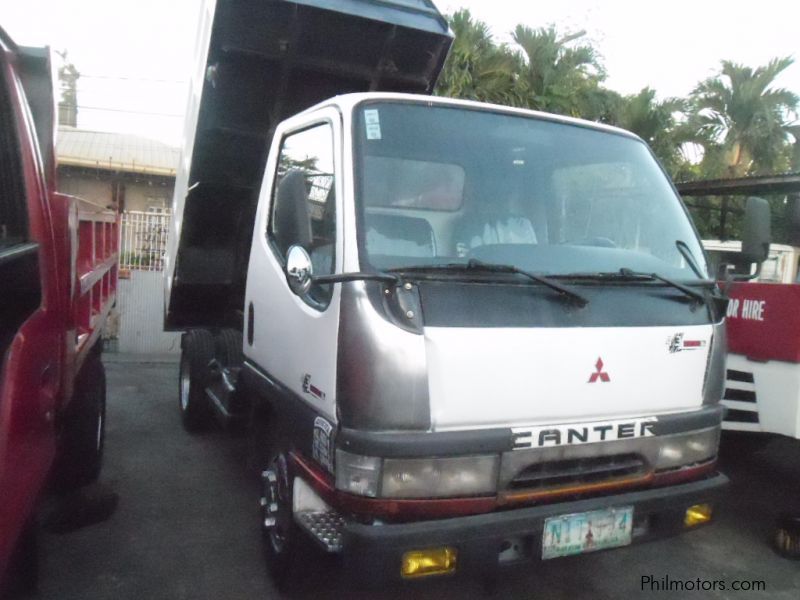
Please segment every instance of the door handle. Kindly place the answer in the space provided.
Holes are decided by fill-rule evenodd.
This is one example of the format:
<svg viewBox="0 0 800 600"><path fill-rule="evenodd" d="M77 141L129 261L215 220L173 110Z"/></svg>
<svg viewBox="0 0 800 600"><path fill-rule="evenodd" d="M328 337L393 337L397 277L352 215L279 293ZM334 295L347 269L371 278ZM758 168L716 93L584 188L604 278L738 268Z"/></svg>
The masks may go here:
<svg viewBox="0 0 800 600"><path fill-rule="evenodd" d="M248 345L252 346L254 342L254 306L251 301L248 306L247 329L247 337Z"/></svg>

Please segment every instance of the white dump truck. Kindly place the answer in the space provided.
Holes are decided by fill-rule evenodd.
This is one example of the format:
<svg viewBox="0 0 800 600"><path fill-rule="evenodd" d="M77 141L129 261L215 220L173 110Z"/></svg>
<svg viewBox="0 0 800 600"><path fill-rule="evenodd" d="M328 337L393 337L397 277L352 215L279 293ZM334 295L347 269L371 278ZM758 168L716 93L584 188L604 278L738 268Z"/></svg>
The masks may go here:
<svg viewBox="0 0 800 600"><path fill-rule="evenodd" d="M622 130L554 115L429 96L452 41L446 22L428 0L220 1L205 8L177 191L166 284L165 326L184 331L179 387L182 422L193 433L215 423L251 426L265 451L261 523L272 573L280 583L309 568L309 552L337 553L347 571L382 581L477 572L621 546L685 531L710 521L714 504L727 479L716 471L725 353L725 302L708 272L704 251L680 198L644 141Z"/></svg>

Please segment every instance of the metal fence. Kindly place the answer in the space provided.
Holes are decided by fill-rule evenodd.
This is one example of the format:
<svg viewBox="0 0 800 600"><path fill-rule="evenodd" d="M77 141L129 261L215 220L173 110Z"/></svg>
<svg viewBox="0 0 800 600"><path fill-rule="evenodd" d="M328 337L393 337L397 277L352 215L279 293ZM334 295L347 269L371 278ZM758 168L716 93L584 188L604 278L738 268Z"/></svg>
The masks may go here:
<svg viewBox="0 0 800 600"><path fill-rule="evenodd" d="M159 272L150 272L134 269L129 272L126 278L120 279L118 289L119 330L116 350L123 353L146 354L150 355L180 352L180 332L163 332L163 275Z"/></svg>
<svg viewBox="0 0 800 600"><path fill-rule="evenodd" d="M120 260L120 270L127 270L161 271L164 267L168 230L170 226L171 214L169 209L154 209L146 212L140 211L129 211L123 212L121 221Z"/></svg>

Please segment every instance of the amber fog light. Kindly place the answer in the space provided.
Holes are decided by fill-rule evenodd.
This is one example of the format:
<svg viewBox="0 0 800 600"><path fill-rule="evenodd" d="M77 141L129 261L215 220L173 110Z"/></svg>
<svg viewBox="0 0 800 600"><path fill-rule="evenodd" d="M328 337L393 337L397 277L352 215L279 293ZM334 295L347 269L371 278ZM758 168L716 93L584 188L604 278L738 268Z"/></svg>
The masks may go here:
<svg viewBox="0 0 800 600"><path fill-rule="evenodd" d="M691 506L687 509L685 514L684 523L687 527L693 527L710 521L712 517L712 505L705 503Z"/></svg>
<svg viewBox="0 0 800 600"><path fill-rule="evenodd" d="M404 578L412 578L433 575L453 573L456 568L457 552L455 548L449 547L441 547L421 550L415 550L404 553L402 557L401 573Z"/></svg>

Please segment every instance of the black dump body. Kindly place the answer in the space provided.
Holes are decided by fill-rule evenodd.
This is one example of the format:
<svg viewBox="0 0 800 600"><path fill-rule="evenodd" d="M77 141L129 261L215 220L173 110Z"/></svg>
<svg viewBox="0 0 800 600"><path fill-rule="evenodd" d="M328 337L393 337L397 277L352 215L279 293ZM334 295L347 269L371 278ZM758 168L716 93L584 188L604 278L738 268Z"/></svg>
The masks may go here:
<svg viewBox="0 0 800 600"><path fill-rule="evenodd" d="M447 23L429 0L218 0L213 22L193 147L183 149L192 156L187 187L176 184L176 194L186 193L172 280L164 322L168 329L241 327L247 265L257 198L274 130L279 122L332 96L351 92L388 91L431 93L452 41Z"/></svg>

